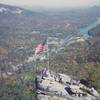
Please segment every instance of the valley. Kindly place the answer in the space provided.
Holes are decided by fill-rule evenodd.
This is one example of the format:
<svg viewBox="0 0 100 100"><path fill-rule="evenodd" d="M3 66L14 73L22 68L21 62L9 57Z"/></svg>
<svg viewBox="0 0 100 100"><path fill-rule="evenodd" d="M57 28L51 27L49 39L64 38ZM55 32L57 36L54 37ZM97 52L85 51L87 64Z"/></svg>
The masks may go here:
<svg viewBox="0 0 100 100"><path fill-rule="evenodd" d="M0 98L8 97L5 99L9 100L13 100L11 98L17 97L18 98L22 97L22 99L20 100L29 100L28 98L32 99L31 98L35 98L35 91L32 86L32 91L30 88L30 84L34 85L34 81L36 76L37 70L40 71L47 66L47 58L45 62L45 60L39 60L36 62L32 59L28 59L34 56L35 52L35 50L34 50L38 44L43 43L45 39L50 38L51 38L50 51L50 70L52 70L56 72L57 73L62 73L70 75L75 76L75 78L80 79L89 78L94 81L94 84L99 93L100 91L100 81L99 76L100 78L100 55L99 57L100 49L100 38L99 36L100 32L99 28L100 20L100 8L99 6L95 6L90 8L82 9L75 9L71 10L63 9L60 11L44 11L38 12L14 6L0 4L0 89L1 87L0 94ZM21 99L16 99L19 100Z"/></svg>

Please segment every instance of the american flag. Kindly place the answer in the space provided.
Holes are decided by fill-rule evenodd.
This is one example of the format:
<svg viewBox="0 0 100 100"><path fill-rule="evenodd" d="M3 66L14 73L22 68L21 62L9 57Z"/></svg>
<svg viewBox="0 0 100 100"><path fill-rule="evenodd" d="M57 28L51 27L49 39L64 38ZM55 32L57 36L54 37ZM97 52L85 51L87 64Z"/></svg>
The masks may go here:
<svg viewBox="0 0 100 100"><path fill-rule="evenodd" d="M38 45L37 46L35 49L35 54L37 54L41 52L44 52L48 50L48 44L47 46L46 42L43 43Z"/></svg>

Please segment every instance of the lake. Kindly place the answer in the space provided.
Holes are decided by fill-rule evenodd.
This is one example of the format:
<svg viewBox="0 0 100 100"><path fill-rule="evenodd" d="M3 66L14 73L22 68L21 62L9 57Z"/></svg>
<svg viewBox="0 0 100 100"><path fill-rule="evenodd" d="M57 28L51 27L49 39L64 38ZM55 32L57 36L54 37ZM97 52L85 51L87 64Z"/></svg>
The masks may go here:
<svg viewBox="0 0 100 100"><path fill-rule="evenodd" d="M99 24L100 24L100 17L98 18L97 19L97 20L86 27L82 28L79 29L80 33L86 37L89 37L88 32L89 30L95 27Z"/></svg>

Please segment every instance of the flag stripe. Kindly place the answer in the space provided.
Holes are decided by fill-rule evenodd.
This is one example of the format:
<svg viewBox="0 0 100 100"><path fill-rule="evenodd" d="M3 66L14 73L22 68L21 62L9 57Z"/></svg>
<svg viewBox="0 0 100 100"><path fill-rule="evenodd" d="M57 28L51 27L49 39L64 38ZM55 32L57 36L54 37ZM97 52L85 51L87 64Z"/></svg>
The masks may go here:
<svg viewBox="0 0 100 100"><path fill-rule="evenodd" d="M35 54L49 50L48 49L48 48L47 44L39 44L35 49Z"/></svg>

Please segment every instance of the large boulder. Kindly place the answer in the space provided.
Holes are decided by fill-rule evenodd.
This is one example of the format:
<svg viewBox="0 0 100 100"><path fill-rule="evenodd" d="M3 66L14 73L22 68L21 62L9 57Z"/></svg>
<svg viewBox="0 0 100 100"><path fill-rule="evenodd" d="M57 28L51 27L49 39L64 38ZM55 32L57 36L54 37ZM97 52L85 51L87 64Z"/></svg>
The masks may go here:
<svg viewBox="0 0 100 100"><path fill-rule="evenodd" d="M79 83L79 80L75 80L73 81L70 76L64 74L60 74L50 73L49 74L45 76L41 75L37 75L36 80L36 100L100 100L100 96L98 92L92 87L93 88L88 87L81 83Z"/></svg>

